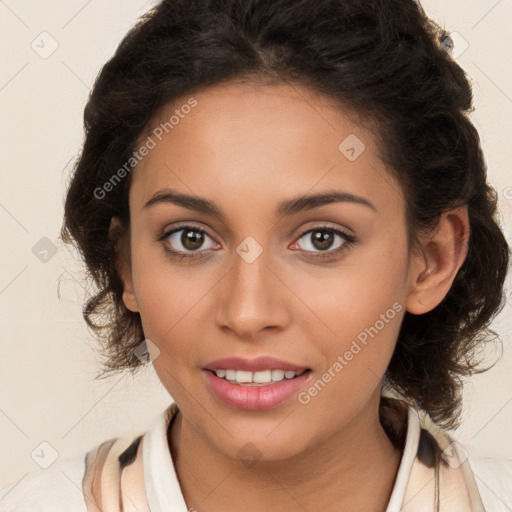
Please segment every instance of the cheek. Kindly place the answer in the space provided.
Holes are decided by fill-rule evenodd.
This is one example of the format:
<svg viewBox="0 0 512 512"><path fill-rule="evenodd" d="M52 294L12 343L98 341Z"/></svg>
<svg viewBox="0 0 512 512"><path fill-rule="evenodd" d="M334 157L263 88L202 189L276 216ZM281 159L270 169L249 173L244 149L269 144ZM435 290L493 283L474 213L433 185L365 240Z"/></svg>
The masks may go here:
<svg viewBox="0 0 512 512"><path fill-rule="evenodd" d="M295 290L300 290L316 320L312 325L319 324L331 340L351 338L373 325L391 308L395 302L404 305L406 291L404 278L407 274L407 258L405 242L401 239L390 241L386 236L355 252L340 264L321 273L316 271L308 275L302 273L299 278L295 277ZM387 316L395 317L396 307Z"/></svg>
<svg viewBox="0 0 512 512"><path fill-rule="evenodd" d="M322 352L325 363L324 371L342 376L337 379L340 389L351 389L355 386L359 387L368 384L374 387L384 374L393 352L405 309L404 305L391 292L373 289L372 293L362 293L357 296L351 295L351 300L341 300L330 306L329 314L324 316L325 321L334 333L329 339L324 337L324 341L317 347Z"/></svg>
<svg viewBox="0 0 512 512"><path fill-rule="evenodd" d="M303 328L309 331L308 337L313 340L324 361L325 379L334 382L328 385L332 394L343 394L358 387L364 396L363 387L369 391L377 385L384 374L393 352L403 316L405 312L405 293L404 276L406 272L407 258L403 241L399 241L393 246L381 244L380 250L369 251L352 263L342 266L323 281L310 280L307 296L312 298L308 305L318 318L313 322L304 321ZM345 396L344 400L350 400L355 397L350 398Z"/></svg>
<svg viewBox="0 0 512 512"><path fill-rule="evenodd" d="M182 315L183 303L183 295L180 284L175 272L171 272L171 266L161 254L160 248L156 244L153 248L146 242L140 241L138 245L132 245L132 258L134 289L145 335L159 346L162 340Z"/></svg>
<svg viewBox="0 0 512 512"><path fill-rule="evenodd" d="M197 326L202 324L198 317L201 311L200 303L209 288L194 281L193 274L184 272L167 260L165 256L148 254L141 250L132 260L136 271L134 277L134 287L145 337L153 342L159 350L159 354L152 364L164 383L172 378L167 374L178 375L182 373L184 368L191 368L197 364L197 353L201 349L197 341L201 337L197 331Z"/></svg>
<svg viewBox="0 0 512 512"><path fill-rule="evenodd" d="M405 309L399 300L393 301L393 293L360 294L361 303L354 304L348 301L330 307L331 315L325 319L337 335L329 341L325 339L315 347L322 355L322 367L318 369L309 385L298 397L299 403L304 405L304 415L314 414L317 423L328 425L341 425L358 414L380 386L395 347L396 341Z"/></svg>

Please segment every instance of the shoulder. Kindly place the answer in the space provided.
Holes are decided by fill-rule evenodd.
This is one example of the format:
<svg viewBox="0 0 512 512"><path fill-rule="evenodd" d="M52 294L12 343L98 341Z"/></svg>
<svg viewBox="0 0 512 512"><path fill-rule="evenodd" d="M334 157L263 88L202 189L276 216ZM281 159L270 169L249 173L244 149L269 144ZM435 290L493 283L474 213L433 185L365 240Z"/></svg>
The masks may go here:
<svg viewBox="0 0 512 512"><path fill-rule="evenodd" d="M119 510L119 504L126 500L134 510L147 510L144 471L142 456L142 441L146 434L154 434L151 438L166 444L166 427L177 410L177 406L173 403L161 413L150 430L111 438L86 450L59 459L46 469L38 469L19 477L0 489L0 512L88 512L88 510ZM173 465L169 455L168 465Z"/></svg>
<svg viewBox="0 0 512 512"><path fill-rule="evenodd" d="M87 510L82 491L82 482L85 471L85 460L87 452L73 454L56 461L49 468L33 470L20 477L7 486L0 488L0 511L5 512L57 512L61 511L86 512Z"/></svg>
<svg viewBox="0 0 512 512"><path fill-rule="evenodd" d="M490 510L498 512L507 512L512 510L512 459L501 458L490 456L468 443L462 443L467 455L468 459L474 478L486 510Z"/></svg>
<svg viewBox="0 0 512 512"><path fill-rule="evenodd" d="M102 491L103 495L118 489L118 482L115 481L123 467L131 463L135 457L142 435L112 438L94 446L88 450L70 455L59 459L46 469L39 469L31 471L11 482L7 486L0 488L0 512L87 512L89 503L96 504L95 487L100 480L105 487Z"/></svg>
<svg viewBox="0 0 512 512"><path fill-rule="evenodd" d="M491 512L512 512L512 459L508 459L488 453L452 431L446 430L435 424L423 412L419 410L420 426L420 436L417 455L422 464L428 467L437 465L436 460L440 462L441 485L444 489L444 498L447 505L464 502L468 498L470 503L460 510L485 510ZM449 506L453 511L457 507Z"/></svg>
<svg viewBox="0 0 512 512"><path fill-rule="evenodd" d="M442 453L442 457L449 467L462 469L468 491L472 495L478 495L486 511L499 512L510 512L512 508L512 459L491 455L467 440L458 437L452 432L443 431L449 443Z"/></svg>

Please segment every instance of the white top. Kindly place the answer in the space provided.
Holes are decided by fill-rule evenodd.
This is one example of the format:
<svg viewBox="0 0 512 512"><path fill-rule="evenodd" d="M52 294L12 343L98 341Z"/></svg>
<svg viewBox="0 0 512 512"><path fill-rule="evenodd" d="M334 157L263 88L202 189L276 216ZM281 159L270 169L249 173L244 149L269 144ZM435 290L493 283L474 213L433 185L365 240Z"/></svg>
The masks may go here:
<svg viewBox="0 0 512 512"><path fill-rule="evenodd" d="M173 403L161 413L148 431L138 436L109 439L85 453L79 453L58 460L47 469L37 469L14 481L0 489L0 512L149 512L188 512L188 508L182 494L167 441L169 423L178 411L177 404ZM510 512L512 508L512 461L491 459L467 453L466 448L445 431L425 421L425 414L408 404L404 449L397 476L386 512L435 512L436 489L436 465L439 470L440 510L452 512ZM429 467L429 460L438 462Z"/></svg>

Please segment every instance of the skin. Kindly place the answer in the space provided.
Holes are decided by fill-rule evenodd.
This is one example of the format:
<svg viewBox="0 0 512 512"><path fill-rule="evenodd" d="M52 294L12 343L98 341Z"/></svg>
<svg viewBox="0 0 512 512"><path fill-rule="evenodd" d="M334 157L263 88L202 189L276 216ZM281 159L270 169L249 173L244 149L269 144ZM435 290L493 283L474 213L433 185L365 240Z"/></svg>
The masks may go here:
<svg viewBox="0 0 512 512"><path fill-rule="evenodd" d="M362 510L385 511L400 462L401 452L394 448L377 418L382 378L391 357L405 310L418 315L433 309L446 295L466 255L469 227L466 207L442 214L437 232L421 239L422 250L408 253L405 218L405 201L401 189L380 160L375 137L367 124L306 88L299 86L230 83L206 89L194 95L199 104L135 167L129 198L131 220L129 253L121 253L118 267L124 283L123 300L129 309L140 313L145 334L161 351L152 363L158 376L181 410L168 434L170 448L187 506L202 511ZM361 332L374 323L396 303L403 307L333 379L305 405L294 399L264 411L240 411L224 404L208 389L201 370L208 362L221 357L270 355L313 369L307 388L342 356ZM275 215L277 203L298 195L317 193L331 188L365 197L376 209L350 202L336 202L280 219ZM214 201L226 216L222 219L167 202L143 208L154 193L166 187ZM358 239L339 255L324 259L317 257L348 243L333 232L331 246L315 245L307 229L339 228ZM183 245L180 232L157 242L158 237L181 221L207 232L198 248ZM365 150L352 162L337 147L351 133L365 143ZM235 250L250 235L264 251L249 264ZM238 452L250 442L257 455L252 465L241 459ZM167 107L155 124L167 118L189 99L187 95ZM205 258L172 259L165 246L186 254L202 254Z"/></svg>

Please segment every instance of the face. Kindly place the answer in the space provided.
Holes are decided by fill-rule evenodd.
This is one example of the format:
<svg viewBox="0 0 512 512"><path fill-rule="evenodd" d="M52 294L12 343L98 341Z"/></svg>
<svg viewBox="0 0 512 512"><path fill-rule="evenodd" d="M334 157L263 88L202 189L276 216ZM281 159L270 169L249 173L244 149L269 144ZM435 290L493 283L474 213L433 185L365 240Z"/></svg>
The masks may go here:
<svg viewBox="0 0 512 512"><path fill-rule="evenodd" d="M250 445L263 459L278 460L312 449L358 422L370 408L375 416L381 381L391 357L405 309L408 286L408 258L404 200L401 189L380 160L375 138L368 126L307 89L288 85L231 84L208 89L169 105L153 127L177 114L172 128L153 138L155 144L134 170L129 199L130 210L131 266L125 278L124 302L130 310L140 312L145 335L159 350L153 362L158 376L183 413L183 420L219 451L234 457ZM329 199L297 200L330 193Z"/></svg>

